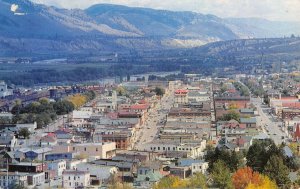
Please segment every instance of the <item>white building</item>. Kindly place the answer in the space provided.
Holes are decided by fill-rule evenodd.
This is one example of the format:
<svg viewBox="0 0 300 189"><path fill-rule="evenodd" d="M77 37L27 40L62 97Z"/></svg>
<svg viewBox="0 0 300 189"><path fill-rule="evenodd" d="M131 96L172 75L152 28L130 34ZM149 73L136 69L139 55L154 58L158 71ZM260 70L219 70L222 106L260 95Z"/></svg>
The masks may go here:
<svg viewBox="0 0 300 189"><path fill-rule="evenodd" d="M30 185L35 186L40 185L45 183L45 172L40 172L42 173L33 173L28 175L28 185Z"/></svg>
<svg viewBox="0 0 300 189"><path fill-rule="evenodd" d="M206 147L206 140L201 140L203 141L187 142L181 142L183 143L172 141L153 141L149 143L145 144L145 149L146 151L162 153L166 153L169 151L173 151L183 152L187 153L188 157L195 158L204 156L204 151Z"/></svg>
<svg viewBox="0 0 300 189"><path fill-rule="evenodd" d="M118 172L118 168L113 166L106 166L89 163L80 163L79 165L78 163L76 167L78 171L89 171L91 177L95 177L101 181L107 181L110 177Z"/></svg>
<svg viewBox="0 0 300 189"><path fill-rule="evenodd" d="M199 173L206 174L207 172L208 166L209 168L208 162L202 161L204 160L190 159L179 159L178 162L178 166L190 166L191 168L192 174Z"/></svg>
<svg viewBox="0 0 300 189"><path fill-rule="evenodd" d="M64 189L73 189L77 188L82 187L82 188L87 187L90 185L90 173L87 171L70 170L66 170L63 172L62 183L63 183L62 185Z"/></svg>
<svg viewBox="0 0 300 189"><path fill-rule="evenodd" d="M9 89L8 88L5 82L4 81L0 81L0 98L1 98L12 95L13 94L13 90Z"/></svg>
<svg viewBox="0 0 300 189"><path fill-rule="evenodd" d="M8 186L14 183L18 183L20 186L27 187L28 185L27 179L28 173L11 172L0 172L0 188L5 188L7 185L7 180L8 182ZM6 177L8 173L8 180Z"/></svg>
<svg viewBox="0 0 300 189"><path fill-rule="evenodd" d="M63 171L66 170L67 167L66 162L65 160L55 160L57 161L52 161L47 163L49 171L50 170L54 170L56 171L56 175L60 177L61 176L62 176Z"/></svg>

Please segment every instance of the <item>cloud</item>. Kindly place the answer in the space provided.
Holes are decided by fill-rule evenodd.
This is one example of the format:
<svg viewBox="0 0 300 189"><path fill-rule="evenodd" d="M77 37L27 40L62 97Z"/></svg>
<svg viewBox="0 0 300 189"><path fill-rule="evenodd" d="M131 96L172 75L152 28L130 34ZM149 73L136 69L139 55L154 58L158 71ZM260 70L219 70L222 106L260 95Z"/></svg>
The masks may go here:
<svg viewBox="0 0 300 189"><path fill-rule="evenodd" d="M94 4L104 3L117 4L138 7L146 7L150 8L171 10L182 11L192 11L207 14L213 14L222 17L259 17L268 19L272 20L293 21L300 21L300 0L162 0L95 0L31 0L38 3L39 3L61 7L66 8L79 8L84 9Z"/></svg>

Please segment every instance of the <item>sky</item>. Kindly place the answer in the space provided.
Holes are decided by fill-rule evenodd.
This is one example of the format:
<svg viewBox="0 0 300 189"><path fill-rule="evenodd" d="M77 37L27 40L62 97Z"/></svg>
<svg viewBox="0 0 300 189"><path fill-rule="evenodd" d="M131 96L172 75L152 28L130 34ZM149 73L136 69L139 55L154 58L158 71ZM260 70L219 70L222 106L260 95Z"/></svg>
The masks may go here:
<svg viewBox="0 0 300 189"><path fill-rule="evenodd" d="M239 17L243 18L248 17L256 17L263 18L271 20L284 21L300 21L300 0L31 0L34 2L40 3L42 4L53 5L58 7L71 9L72 8L79 8L84 9L94 4L105 3L124 5L138 7L145 7L149 8L170 10L179 11L192 11L201 13L206 14L212 14L223 18L228 17Z"/></svg>

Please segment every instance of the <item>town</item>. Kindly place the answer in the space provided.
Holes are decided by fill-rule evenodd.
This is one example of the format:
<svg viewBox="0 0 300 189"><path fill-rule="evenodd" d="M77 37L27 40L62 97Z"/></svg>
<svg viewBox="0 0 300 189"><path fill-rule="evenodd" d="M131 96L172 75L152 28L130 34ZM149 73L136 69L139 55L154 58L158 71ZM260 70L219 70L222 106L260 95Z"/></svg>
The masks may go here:
<svg viewBox="0 0 300 189"><path fill-rule="evenodd" d="M299 171L300 163L300 72L295 71L289 73L258 75L235 74L231 77L209 77L197 74L173 74L171 79L161 75L129 76L121 82L110 82L98 84L31 88L19 87L0 82L0 147L1 168L0 177L0 188L63 188L67 189L84 188L135 188L139 189L158 188L289 188L300 186ZM248 174L246 179L240 175Z"/></svg>

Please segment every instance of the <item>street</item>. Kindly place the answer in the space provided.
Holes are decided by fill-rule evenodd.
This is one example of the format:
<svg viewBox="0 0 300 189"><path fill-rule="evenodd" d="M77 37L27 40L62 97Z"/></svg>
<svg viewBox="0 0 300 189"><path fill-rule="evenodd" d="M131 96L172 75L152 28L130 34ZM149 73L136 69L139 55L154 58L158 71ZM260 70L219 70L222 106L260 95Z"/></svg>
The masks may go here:
<svg viewBox="0 0 300 189"><path fill-rule="evenodd" d="M277 120L273 118L271 114L269 114L270 108L265 105L262 104L262 100L259 96L258 98L251 98L251 102L257 107L257 110L259 115L257 118L257 122L258 126L262 128L263 132L264 132L270 136L270 138L274 140L275 144L281 144L282 142L286 142L286 133L281 129L282 127L282 122Z"/></svg>
<svg viewBox="0 0 300 189"><path fill-rule="evenodd" d="M168 113L173 104L174 97L174 93L173 91L169 91L167 95L166 93L157 104L155 107L150 109L148 113L148 117L145 122L141 127L141 128L137 133L137 139L134 146L134 149L143 151L144 149L144 144L152 141L156 139L157 139L159 132L160 128L163 127L165 121Z"/></svg>

